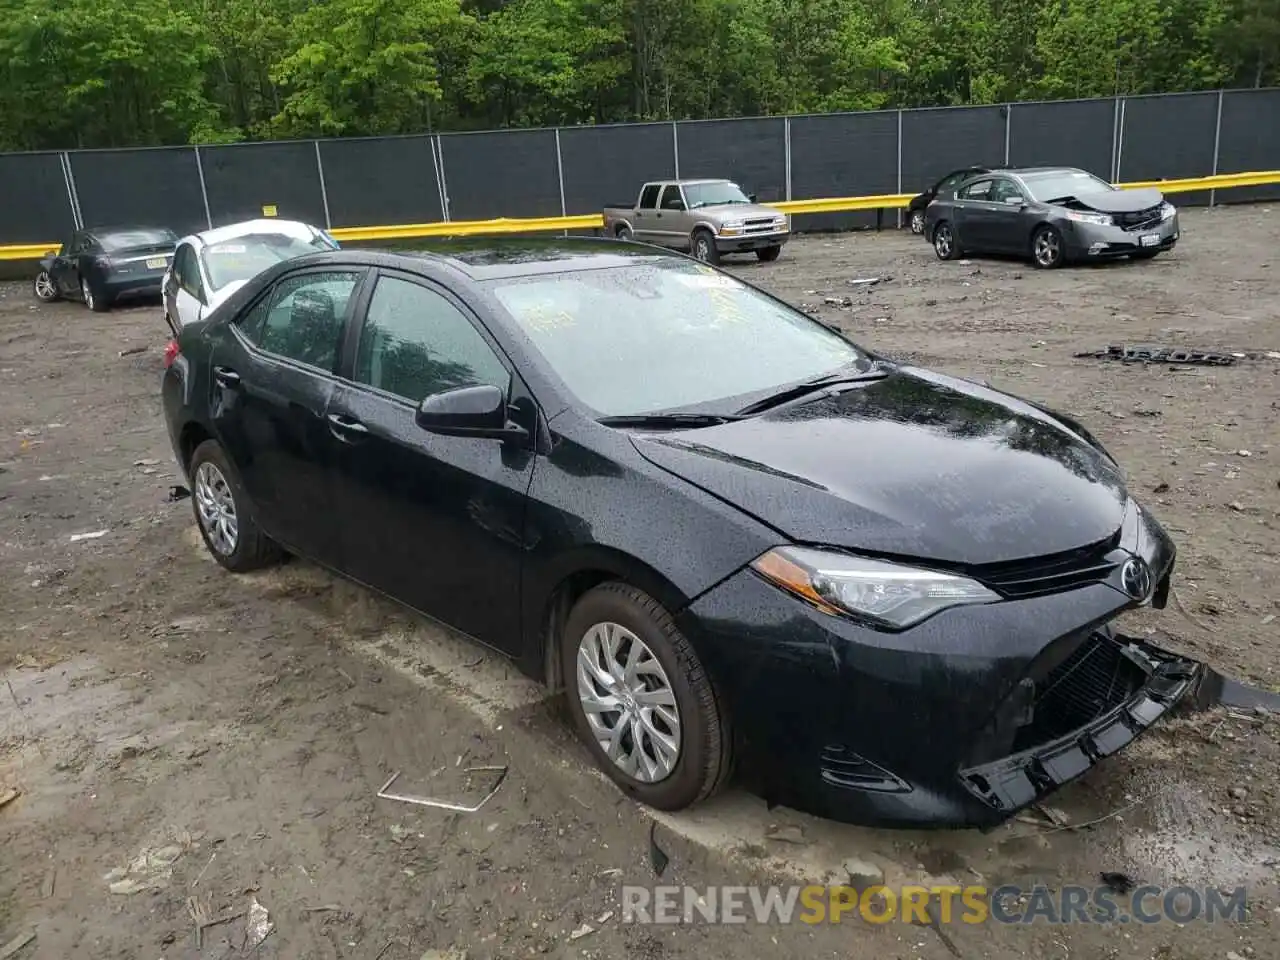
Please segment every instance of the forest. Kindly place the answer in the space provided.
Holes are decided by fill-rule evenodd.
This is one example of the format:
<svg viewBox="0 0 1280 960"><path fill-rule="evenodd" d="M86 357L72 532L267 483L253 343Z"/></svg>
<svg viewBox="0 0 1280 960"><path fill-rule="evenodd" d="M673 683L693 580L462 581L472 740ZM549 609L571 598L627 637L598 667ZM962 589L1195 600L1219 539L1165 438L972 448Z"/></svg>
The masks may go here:
<svg viewBox="0 0 1280 960"><path fill-rule="evenodd" d="M1070 98L1280 84L1280 0L56 0L0 0L0 151L112 147L741 116Z"/></svg>

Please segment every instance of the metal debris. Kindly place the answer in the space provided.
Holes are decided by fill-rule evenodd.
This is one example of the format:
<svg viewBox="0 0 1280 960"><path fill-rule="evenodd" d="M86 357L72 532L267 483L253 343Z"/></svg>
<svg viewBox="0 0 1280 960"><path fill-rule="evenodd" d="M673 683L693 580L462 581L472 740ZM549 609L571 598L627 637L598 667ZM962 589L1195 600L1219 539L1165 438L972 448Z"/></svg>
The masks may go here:
<svg viewBox="0 0 1280 960"><path fill-rule="evenodd" d="M827 306L843 307L852 307L853 303L852 299L847 297L825 297L824 302Z"/></svg>
<svg viewBox="0 0 1280 960"><path fill-rule="evenodd" d="M591 924L585 923L578 928L571 932L568 939L572 942L580 939L594 932L596 930Z"/></svg>
<svg viewBox="0 0 1280 960"><path fill-rule="evenodd" d="M139 346L129 348L119 351L119 357L123 358L124 357L145 353L149 348L146 346Z"/></svg>
<svg viewBox="0 0 1280 960"><path fill-rule="evenodd" d="M509 770L509 765L500 766L480 766L468 768L466 772L494 772L498 774L496 781L490 791L477 803L473 805L462 804L430 798L420 797L404 794L392 794L387 791L400 775L400 770L394 773L376 794L378 798L398 801L418 805L467 813L475 813L485 805L498 791L505 779Z"/></svg>
<svg viewBox="0 0 1280 960"><path fill-rule="evenodd" d="M888 282L892 280L892 277L876 277L852 279L847 281L849 285L861 287L868 287L876 285L883 282Z"/></svg>
<svg viewBox="0 0 1280 960"><path fill-rule="evenodd" d="M1078 352L1073 355L1078 358L1092 358L1106 360L1115 360L1127 363L1161 363L1194 365L1227 366L1235 364L1237 358L1230 354L1176 348L1153 345L1109 345L1106 349Z"/></svg>
<svg viewBox="0 0 1280 960"><path fill-rule="evenodd" d="M106 529L96 531L73 535L69 538L71 543L75 543L104 537L109 531Z"/></svg>

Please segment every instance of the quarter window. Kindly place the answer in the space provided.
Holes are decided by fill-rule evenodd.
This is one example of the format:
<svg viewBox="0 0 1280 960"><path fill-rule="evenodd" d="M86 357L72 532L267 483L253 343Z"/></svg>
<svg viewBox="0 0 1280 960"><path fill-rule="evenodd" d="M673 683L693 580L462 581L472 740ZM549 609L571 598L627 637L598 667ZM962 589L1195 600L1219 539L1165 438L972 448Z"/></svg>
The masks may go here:
<svg viewBox="0 0 1280 960"><path fill-rule="evenodd" d="M333 371L337 359L349 304L360 277L359 271L305 273L285 278L274 287L269 295L254 308L240 326L241 331L262 350L328 371Z"/></svg>
<svg viewBox="0 0 1280 960"><path fill-rule="evenodd" d="M510 378L500 359L464 314L444 296L420 284L393 277L383 277L378 280L361 334L356 361L356 380L416 403L431 395L456 388L491 384L507 390Z"/></svg>

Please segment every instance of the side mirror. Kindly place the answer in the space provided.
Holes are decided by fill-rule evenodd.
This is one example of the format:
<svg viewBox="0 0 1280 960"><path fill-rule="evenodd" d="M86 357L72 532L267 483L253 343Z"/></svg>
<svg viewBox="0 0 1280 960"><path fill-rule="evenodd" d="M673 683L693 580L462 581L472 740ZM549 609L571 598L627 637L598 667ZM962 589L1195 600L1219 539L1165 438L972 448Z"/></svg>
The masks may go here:
<svg viewBox="0 0 1280 960"><path fill-rule="evenodd" d="M515 440L528 438L528 431L509 420L506 394L496 386L483 385L452 389L426 397L419 406L415 421L423 429L440 435Z"/></svg>
<svg viewBox="0 0 1280 960"><path fill-rule="evenodd" d="M1011 197L1007 197L1004 202L1008 205L1021 207L1025 205L1025 199L1019 196L1015 196Z"/></svg>

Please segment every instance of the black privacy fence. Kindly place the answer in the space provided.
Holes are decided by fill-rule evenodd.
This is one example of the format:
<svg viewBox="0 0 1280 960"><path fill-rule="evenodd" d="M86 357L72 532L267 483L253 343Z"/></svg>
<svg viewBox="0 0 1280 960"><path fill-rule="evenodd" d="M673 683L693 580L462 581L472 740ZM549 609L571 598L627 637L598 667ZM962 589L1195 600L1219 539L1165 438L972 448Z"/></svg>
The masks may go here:
<svg viewBox="0 0 1280 960"><path fill-rule="evenodd" d="M675 177L731 177L764 202L914 193L950 170L970 164L1079 166L1118 183L1280 169L1280 88L1067 101L817 115L188 147L79 151L0 155L0 246L59 242L75 227L143 222L169 226L180 234L268 214L337 228L590 214L609 204L632 202L642 181ZM874 212L801 215L796 228L818 229L875 223ZM1216 202L1280 199L1280 184L1219 191ZM1210 203L1208 191L1179 195L1179 204Z"/></svg>

